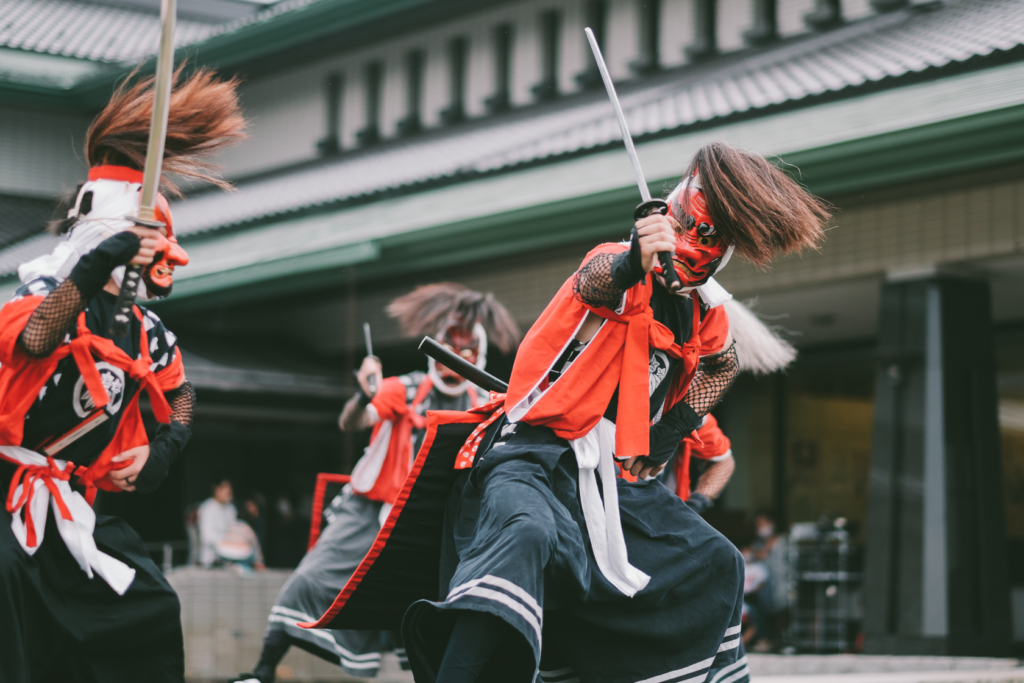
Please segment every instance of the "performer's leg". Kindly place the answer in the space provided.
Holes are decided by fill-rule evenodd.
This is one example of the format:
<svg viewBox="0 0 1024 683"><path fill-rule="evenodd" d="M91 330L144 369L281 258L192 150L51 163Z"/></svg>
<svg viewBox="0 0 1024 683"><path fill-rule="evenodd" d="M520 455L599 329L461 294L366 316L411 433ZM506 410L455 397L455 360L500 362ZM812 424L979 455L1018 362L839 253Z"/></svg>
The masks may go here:
<svg viewBox="0 0 1024 683"><path fill-rule="evenodd" d="M271 630L265 636L259 660L254 671L254 676L262 683L274 683L277 667L286 654L290 647L290 639L283 631Z"/></svg>
<svg viewBox="0 0 1024 683"><path fill-rule="evenodd" d="M50 512L42 545L30 558L12 535L9 515L0 512L0 634L0 683L27 683L31 681L134 683L143 679L155 683L182 683L185 674L179 599L145 551L140 538L121 519L98 516L94 537L100 550L128 564L137 571L135 579L125 595L119 597L99 576L89 578L70 554L60 536Z"/></svg>
<svg viewBox="0 0 1024 683"><path fill-rule="evenodd" d="M458 614L437 678L446 683L474 683L478 680L499 642L510 635L508 626L500 619L490 614L467 611Z"/></svg>
<svg viewBox="0 0 1024 683"><path fill-rule="evenodd" d="M614 589L601 574L592 559L590 588L584 600L545 612L546 645L558 645L573 675L583 681L596 680L619 683L663 677L666 681L706 675L707 683L741 683L748 678L739 637L739 621L742 604L744 561L735 547L660 483L654 481L631 484L619 480L620 513L630 562L652 577L646 587L630 599Z"/></svg>
<svg viewBox="0 0 1024 683"><path fill-rule="evenodd" d="M562 476L552 463L558 463L562 454L572 455L564 441L555 439L549 430L543 430L553 443L514 444L512 440L488 453L480 470L473 473L458 499L459 509L447 512L458 562L444 603L422 602L412 605L402 627L412 668L418 681L445 681L437 674L449 648L450 635L457 620L455 612L471 611L496 616L520 636L503 639L502 646L486 664L485 678L489 681L532 681L540 657L543 605L547 605L549 587L560 595L549 596L555 600L581 596L586 578L586 551L578 526L553 491L573 484L571 477Z"/></svg>
<svg viewBox="0 0 1024 683"><path fill-rule="evenodd" d="M295 646L342 667L350 676L371 677L377 674L381 662L382 632L303 629L298 623L315 621L327 610L371 547L379 529L379 516L381 504L359 495L348 494L336 505L332 504L333 520L324 530L317 543L306 555L281 589L271 609L261 657L253 674L243 674L242 680L247 681L255 678L264 683L273 681L276 667L290 646Z"/></svg>

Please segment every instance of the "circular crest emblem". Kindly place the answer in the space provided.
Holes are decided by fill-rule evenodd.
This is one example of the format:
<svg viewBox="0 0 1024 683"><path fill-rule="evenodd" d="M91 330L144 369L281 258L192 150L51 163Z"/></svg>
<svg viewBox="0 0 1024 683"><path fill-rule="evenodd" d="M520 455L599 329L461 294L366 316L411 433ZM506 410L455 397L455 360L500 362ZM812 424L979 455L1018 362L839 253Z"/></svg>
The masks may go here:
<svg viewBox="0 0 1024 683"><path fill-rule="evenodd" d="M99 361L95 364L99 371L102 383L110 399L107 409L111 414L119 413L123 399L125 387L124 374L123 370L106 362ZM80 376L77 381L73 393L73 409L80 418L85 418L94 411L96 407L84 383L84 377Z"/></svg>

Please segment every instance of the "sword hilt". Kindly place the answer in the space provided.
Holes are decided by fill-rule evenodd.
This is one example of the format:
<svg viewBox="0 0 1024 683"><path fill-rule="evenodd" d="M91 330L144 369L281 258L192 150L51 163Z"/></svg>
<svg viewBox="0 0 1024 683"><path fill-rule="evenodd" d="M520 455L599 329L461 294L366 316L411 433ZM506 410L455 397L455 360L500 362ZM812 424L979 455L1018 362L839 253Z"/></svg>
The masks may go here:
<svg viewBox="0 0 1024 683"><path fill-rule="evenodd" d="M129 331L132 312L137 296L139 282L142 276L143 266L139 265L126 265L124 275L118 297L115 304L114 313L109 332L112 337L123 337L128 335ZM137 225L155 230L166 226L164 222L153 220L149 220L139 217L127 217Z"/></svg>
<svg viewBox="0 0 1024 683"><path fill-rule="evenodd" d="M666 251L657 253L662 270L662 276L669 291L675 293L683 287L672 262L672 254ZM639 204L634 211L634 221L657 213L666 216L669 207L666 201L658 198L652 198Z"/></svg>

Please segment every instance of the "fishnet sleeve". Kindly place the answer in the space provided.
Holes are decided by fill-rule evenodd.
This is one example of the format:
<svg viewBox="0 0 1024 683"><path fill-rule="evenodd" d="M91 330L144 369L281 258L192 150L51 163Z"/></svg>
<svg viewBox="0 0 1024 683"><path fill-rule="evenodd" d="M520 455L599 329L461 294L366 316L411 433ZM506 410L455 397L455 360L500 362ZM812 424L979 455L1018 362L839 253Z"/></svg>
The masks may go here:
<svg viewBox="0 0 1024 683"><path fill-rule="evenodd" d="M67 279L50 293L31 315L19 338L22 347L29 356L40 358L48 356L55 351L73 325L76 317L85 307L86 301L76 285L71 279Z"/></svg>
<svg viewBox="0 0 1024 683"><path fill-rule="evenodd" d="M178 422L187 427L191 426L193 418L196 401L196 394L194 388L188 380L185 380L182 385L163 394L171 407L171 420Z"/></svg>
<svg viewBox="0 0 1024 683"><path fill-rule="evenodd" d="M739 365L735 341L727 349L715 355L701 358L697 372L683 400L688 405L701 417L708 414L720 401L739 373Z"/></svg>
<svg viewBox="0 0 1024 683"><path fill-rule="evenodd" d="M579 268L574 277L573 288L575 296L584 303L594 307L606 307L614 310L620 306L624 290L615 284L612 273L612 267L617 255L606 253L601 253L594 256Z"/></svg>
<svg viewBox="0 0 1024 683"><path fill-rule="evenodd" d="M731 456L719 461L711 462L707 468L700 476L694 489L695 492L705 496L710 500L716 499L720 494L730 479L735 468L735 461Z"/></svg>

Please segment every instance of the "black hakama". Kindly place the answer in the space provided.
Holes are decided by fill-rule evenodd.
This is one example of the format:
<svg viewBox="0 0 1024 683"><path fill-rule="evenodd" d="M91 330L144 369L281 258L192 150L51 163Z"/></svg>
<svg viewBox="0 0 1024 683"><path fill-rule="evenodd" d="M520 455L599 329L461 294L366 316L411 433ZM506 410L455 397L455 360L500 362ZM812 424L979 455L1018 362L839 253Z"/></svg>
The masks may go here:
<svg viewBox="0 0 1024 683"><path fill-rule="evenodd" d="M0 683L182 683L184 679L184 654L179 598L148 554L139 535L120 518L97 515L94 537L98 549L135 569L135 577L125 594L120 596L99 576L88 577L68 550L58 532L52 511L47 517L45 537L35 554L29 557L12 533L10 514L0 510ZM6 492L9 479L8 463L0 462L0 487Z"/></svg>
<svg viewBox="0 0 1024 683"><path fill-rule="evenodd" d="M417 683L435 682L458 609L494 614L515 629L522 640L504 644L480 679L491 682L528 683L539 673L540 681L623 683L739 683L749 680L740 634L744 563L737 549L658 481L617 482L621 519L630 563L651 577L647 586L629 598L612 586L597 568L579 499L577 461L571 446L548 428L519 424L505 442L478 456L472 469L460 475L448 501L441 554L440 601L421 600L410 607L403 624L403 636Z"/></svg>

